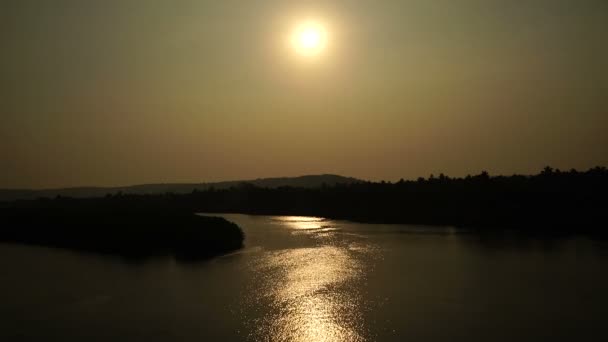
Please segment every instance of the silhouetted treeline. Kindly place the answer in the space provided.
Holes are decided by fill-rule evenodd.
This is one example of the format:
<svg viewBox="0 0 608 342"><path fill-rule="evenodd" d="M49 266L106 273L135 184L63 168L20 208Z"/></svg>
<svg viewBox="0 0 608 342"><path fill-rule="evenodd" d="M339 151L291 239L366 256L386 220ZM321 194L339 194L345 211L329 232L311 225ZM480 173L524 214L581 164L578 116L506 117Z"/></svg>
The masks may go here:
<svg viewBox="0 0 608 342"><path fill-rule="evenodd" d="M244 184L231 190L196 192L177 200L193 204L195 209L211 212L239 212L261 214L280 214L311 215L368 222L450 225L491 229L505 227L541 231L571 231L600 232L608 222L608 171L601 166L582 173L574 170L564 172L547 167L540 174L533 176L503 176L491 177L486 172L463 178L453 178L443 175L410 181L351 184L314 189L282 188L272 190L258 188Z"/></svg>
<svg viewBox="0 0 608 342"><path fill-rule="evenodd" d="M109 203L129 208L156 208L161 211L168 210L191 212L203 212L322 216L330 218L382 223L403 223L433 225L451 225L483 229L512 228L541 233L564 232L603 233L608 219L608 170L602 166L583 172L573 170L564 172L547 167L540 174L532 176L517 175L492 177L486 172L462 178L452 178L442 175L410 181L403 180L395 183L383 182L367 182L309 188L282 187L273 189L257 187L246 183L228 189L197 191L187 194L142 195L114 194L101 199L74 200L64 199L13 202L12 206L40 206L47 207L69 202L80 204L105 206Z"/></svg>
<svg viewBox="0 0 608 342"><path fill-rule="evenodd" d="M207 258L242 248L244 236L240 228L222 218L197 216L191 212L173 209L169 206L159 207L140 206L131 202L115 201L108 199L96 201L65 199L59 198L54 200L31 201L16 203L0 209L0 217L2 224L0 231L0 242L10 242L62 248L91 252L113 254L132 259L142 259L154 256L172 255L181 260L194 260Z"/></svg>

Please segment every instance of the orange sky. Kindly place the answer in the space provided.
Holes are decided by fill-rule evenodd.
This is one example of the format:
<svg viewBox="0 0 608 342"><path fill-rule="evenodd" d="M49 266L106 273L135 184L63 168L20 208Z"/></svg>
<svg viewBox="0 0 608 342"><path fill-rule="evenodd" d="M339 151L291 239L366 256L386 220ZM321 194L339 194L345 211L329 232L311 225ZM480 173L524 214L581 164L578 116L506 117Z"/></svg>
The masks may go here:
<svg viewBox="0 0 608 342"><path fill-rule="evenodd" d="M335 173L372 180L410 178L441 173L458 176L483 170L503 174L536 172L546 164L565 169L608 165L608 3L604 1L539 0L528 2L466 0L462 1L310 1L303 7L299 1L159 1L108 1L92 4L73 0L46 2L26 0L0 4L0 187L54 187L171 182L195 182L325 173ZM324 22L330 38L324 51L313 61L295 53L287 41L298 23L311 18Z"/></svg>

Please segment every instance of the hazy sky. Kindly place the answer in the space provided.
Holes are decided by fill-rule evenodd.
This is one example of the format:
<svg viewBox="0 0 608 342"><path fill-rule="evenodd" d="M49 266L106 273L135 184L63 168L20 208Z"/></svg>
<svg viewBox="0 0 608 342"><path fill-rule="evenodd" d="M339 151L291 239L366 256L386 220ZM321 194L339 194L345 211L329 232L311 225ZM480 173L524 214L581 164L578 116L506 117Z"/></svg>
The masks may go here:
<svg viewBox="0 0 608 342"><path fill-rule="evenodd" d="M52 187L170 182L192 182L323 173L335 173L362 178L392 180L437 174L464 175L485 169L495 174L532 173L549 164L563 169L608 165L608 1L604 0L434 0L255 1L233 0L130 0L2 0L0 8L0 187ZM313 59L295 54L287 39L298 23L309 18L323 22L330 37L325 52Z"/></svg>

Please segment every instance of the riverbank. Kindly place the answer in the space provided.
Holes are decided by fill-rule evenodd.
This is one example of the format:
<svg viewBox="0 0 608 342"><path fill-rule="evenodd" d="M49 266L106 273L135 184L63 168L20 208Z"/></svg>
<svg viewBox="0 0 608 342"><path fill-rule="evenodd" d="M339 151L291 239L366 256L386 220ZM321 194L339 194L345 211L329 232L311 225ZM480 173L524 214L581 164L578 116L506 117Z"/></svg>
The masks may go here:
<svg viewBox="0 0 608 342"><path fill-rule="evenodd" d="M69 249L79 251L115 255L131 259L144 259L157 256L172 256L180 260L203 260L237 250L243 247L244 234L237 225L222 218L196 215L190 212L156 208L129 208L114 206L84 206L80 205L66 206L15 206L0 209L0 217L3 223L0 233L0 242L25 244Z"/></svg>

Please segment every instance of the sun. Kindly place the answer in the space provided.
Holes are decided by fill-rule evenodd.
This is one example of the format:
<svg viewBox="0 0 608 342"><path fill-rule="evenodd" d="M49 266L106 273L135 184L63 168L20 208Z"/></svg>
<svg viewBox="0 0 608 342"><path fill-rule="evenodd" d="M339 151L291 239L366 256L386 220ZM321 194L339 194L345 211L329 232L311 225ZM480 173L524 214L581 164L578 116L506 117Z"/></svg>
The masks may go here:
<svg viewBox="0 0 608 342"><path fill-rule="evenodd" d="M299 24L294 31L291 40L292 45L295 51L300 55L307 57L312 57L319 56L326 48L328 37L325 27L319 22L313 20L309 20Z"/></svg>

